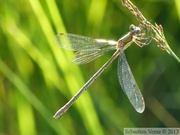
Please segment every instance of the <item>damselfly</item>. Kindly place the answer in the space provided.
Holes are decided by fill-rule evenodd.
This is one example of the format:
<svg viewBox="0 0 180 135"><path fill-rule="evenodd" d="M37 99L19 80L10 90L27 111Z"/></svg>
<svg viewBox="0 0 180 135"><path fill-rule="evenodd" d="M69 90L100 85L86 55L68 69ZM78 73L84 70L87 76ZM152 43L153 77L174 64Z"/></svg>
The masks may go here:
<svg viewBox="0 0 180 135"><path fill-rule="evenodd" d="M60 33L56 35L54 40L55 44L61 47L62 48L70 50L77 51L72 61L77 64L84 64L94 60L107 52L111 50L116 50L116 51L106 63L96 72L68 102L63 107L58 110L54 116L54 118L58 119L60 117L66 112L75 101L96 79L107 67L109 65L114 61L114 59L120 56L118 62L118 78L121 86L124 92L137 112L141 113L144 111L145 107L144 99L134 78L125 56L124 51L126 49L134 42L135 43L139 46L141 47L150 43L151 39L151 37L145 37L146 33L146 31L141 29L141 27L138 27L134 25L130 25L130 31L124 36L117 41L100 39L95 39L83 36L73 34L65 33Z"/></svg>

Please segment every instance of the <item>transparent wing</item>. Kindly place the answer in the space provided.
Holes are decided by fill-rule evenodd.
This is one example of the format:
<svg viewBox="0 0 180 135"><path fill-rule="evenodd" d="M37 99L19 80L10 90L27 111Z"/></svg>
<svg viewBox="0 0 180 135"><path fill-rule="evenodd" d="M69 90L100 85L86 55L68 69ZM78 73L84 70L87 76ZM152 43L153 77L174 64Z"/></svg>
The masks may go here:
<svg viewBox="0 0 180 135"><path fill-rule="evenodd" d="M78 64L85 64L90 62L101 56L110 50L110 47L109 49L105 48L101 49L88 49L81 51L76 52L72 60L73 63Z"/></svg>
<svg viewBox="0 0 180 135"><path fill-rule="evenodd" d="M79 50L94 49L102 48L108 46L116 46L117 42L112 40L96 39L91 38L87 37L74 34L66 33L60 33L56 35L54 39L54 43L62 48L70 50L79 51Z"/></svg>
<svg viewBox="0 0 180 135"><path fill-rule="evenodd" d="M118 75L119 81L124 92L127 96L133 106L137 112L142 113L144 111L145 107L145 105L143 97L137 84L134 78L128 63L126 59L125 53L122 51L118 61Z"/></svg>

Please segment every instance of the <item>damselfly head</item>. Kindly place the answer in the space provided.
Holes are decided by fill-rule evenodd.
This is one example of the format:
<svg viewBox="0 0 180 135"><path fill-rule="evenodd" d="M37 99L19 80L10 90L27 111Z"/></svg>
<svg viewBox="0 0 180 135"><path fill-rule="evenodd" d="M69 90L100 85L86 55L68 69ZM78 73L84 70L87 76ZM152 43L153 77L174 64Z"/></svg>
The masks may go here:
<svg viewBox="0 0 180 135"><path fill-rule="evenodd" d="M131 24L129 28L131 32L132 33L139 34L141 31L140 27L138 27L133 24Z"/></svg>

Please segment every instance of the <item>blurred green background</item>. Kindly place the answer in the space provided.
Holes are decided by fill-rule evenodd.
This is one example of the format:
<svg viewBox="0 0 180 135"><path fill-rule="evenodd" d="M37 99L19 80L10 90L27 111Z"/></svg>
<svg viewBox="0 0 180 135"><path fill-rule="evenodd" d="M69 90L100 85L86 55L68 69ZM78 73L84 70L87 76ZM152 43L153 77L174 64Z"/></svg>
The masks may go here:
<svg viewBox="0 0 180 135"><path fill-rule="evenodd" d="M88 64L79 66L71 63L73 52L64 50L60 48L53 43L54 36L59 32L63 32L74 33L95 38L101 38L117 40L122 36L128 32L130 23L139 25L133 15L122 5L120 0L55 0L39 0L15 0L1 0L0 3L0 135L78 135L82 134L95 135L116 135L123 134L124 127L180 127L180 64L165 52L157 48L156 42L151 42L151 44L142 48L138 47L134 44L126 50L126 55L134 76L145 98L146 108L144 113L140 114L136 112L121 89L117 75L117 60L115 60L75 103L61 118L57 120L52 117L56 111L66 103L81 87L111 56L113 52L110 52L98 59ZM180 0L134 0L133 2L142 12L147 19L152 23L162 24L168 42L173 51L180 57Z"/></svg>

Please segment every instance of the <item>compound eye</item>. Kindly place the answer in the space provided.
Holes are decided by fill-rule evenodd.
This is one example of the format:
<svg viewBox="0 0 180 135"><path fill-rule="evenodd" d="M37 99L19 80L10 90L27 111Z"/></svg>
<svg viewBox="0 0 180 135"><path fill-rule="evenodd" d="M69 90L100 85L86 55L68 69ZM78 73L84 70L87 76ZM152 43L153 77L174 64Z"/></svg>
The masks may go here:
<svg viewBox="0 0 180 135"><path fill-rule="evenodd" d="M135 27L136 29L135 25L131 24L129 28L131 32L135 31Z"/></svg>
<svg viewBox="0 0 180 135"><path fill-rule="evenodd" d="M141 31L142 30L138 27L137 26L135 31L138 35Z"/></svg>

